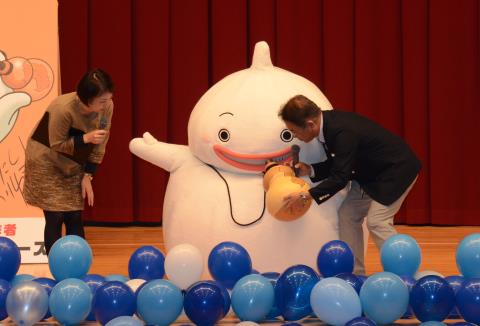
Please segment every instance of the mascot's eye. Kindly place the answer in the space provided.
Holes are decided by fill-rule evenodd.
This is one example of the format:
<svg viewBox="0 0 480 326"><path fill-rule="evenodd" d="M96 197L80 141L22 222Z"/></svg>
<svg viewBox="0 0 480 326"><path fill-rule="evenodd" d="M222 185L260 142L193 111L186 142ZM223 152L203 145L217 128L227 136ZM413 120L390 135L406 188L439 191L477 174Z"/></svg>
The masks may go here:
<svg viewBox="0 0 480 326"><path fill-rule="evenodd" d="M287 129L283 129L280 135L281 140L285 142L289 142L293 140L293 135L291 131Z"/></svg>
<svg viewBox="0 0 480 326"><path fill-rule="evenodd" d="M5 75L9 74L12 70L13 69L13 65L10 62L6 61L0 61L0 75Z"/></svg>
<svg viewBox="0 0 480 326"><path fill-rule="evenodd" d="M221 129L218 133L218 135L219 139L223 142L227 142L230 138L230 132L226 129Z"/></svg>

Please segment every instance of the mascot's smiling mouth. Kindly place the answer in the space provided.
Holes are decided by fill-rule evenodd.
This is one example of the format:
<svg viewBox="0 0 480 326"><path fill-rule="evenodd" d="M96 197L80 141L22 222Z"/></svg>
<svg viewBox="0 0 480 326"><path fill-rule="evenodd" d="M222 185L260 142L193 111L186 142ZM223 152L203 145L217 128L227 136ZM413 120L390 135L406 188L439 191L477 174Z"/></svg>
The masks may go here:
<svg viewBox="0 0 480 326"><path fill-rule="evenodd" d="M279 163L284 163L288 162L292 160L291 151L290 147L284 149L276 152L255 154L247 154L235 152L228 149L216 143L213 147L214 151L218 157L227 163L233 166L244 170L251 171L255 171L260 172L264 170L266 162L270 160Z"/></svg>

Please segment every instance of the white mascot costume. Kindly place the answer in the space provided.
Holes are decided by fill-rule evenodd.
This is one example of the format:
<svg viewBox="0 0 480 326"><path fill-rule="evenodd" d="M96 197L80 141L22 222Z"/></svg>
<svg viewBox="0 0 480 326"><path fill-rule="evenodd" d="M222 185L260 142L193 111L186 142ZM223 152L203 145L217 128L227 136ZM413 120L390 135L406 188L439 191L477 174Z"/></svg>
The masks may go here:
<svg viewBox="0 0 480 326"><path fill-rule="evenodd" d="M337 221L337 211L346 194L342 191L321 205L313 203L303 216L293 221L283 221L271 216L266 207L262 172L267 160L283 162L291 159L291 146L297 143L300 147L300 160L306 162L318 162L326 158L318 143L298 143L278 116L279 108L293 96L303 94L312 100L324 111L332 108L328 100L314 84L302 77L272 65L268 44L260 41L255 47L251 68L231 74L212 86L201 98L192 111L188 126L188 146L160 142L147 132L142 138L134 138L130 144L131 152L169 172L170 177L165 196L163 215L163 232L167 250L182 243L189 243L200 249L206 261L212 248L222 241L234 241L244 246L251 256L253 267L260 272L283 272L286 268L295 264L306 264L316 269L316 261L319 250L325 242L338 238Z"/></svg>

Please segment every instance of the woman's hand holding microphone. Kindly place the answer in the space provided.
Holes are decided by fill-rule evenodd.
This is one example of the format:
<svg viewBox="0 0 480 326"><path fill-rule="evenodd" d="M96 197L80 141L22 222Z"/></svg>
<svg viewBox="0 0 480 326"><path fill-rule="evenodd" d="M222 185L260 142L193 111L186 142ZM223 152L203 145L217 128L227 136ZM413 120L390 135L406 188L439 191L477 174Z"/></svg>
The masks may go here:
<svg viewBox="0 0 480 326"><path fill-rule="evenodd" d="M91 131L83 135L83 139L84 143L87 143L100 144L104 142L106 138L108 131L100 129L96 129L96 130Z"/></svg>

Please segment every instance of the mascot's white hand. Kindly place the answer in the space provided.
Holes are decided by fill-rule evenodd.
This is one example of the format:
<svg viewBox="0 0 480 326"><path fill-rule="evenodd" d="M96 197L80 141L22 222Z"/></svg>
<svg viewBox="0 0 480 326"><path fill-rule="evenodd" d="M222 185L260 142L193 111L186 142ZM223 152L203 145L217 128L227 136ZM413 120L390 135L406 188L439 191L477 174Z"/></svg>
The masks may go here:
<svg viewBox="0 0 480 326"><path fill-rule="evenodd" d="M27 93L21 92L16 92L14 93L9 93L5 95L0 98L0 142L8 135L13 128L17 119L18 115L19 109L28 105L31 103L31 97Z"/></svg>
<svg viewBox="0 0 480 326"><path fill-rule="evenodd" d="M152 145L157 143L159 141L156 138L152 136L149 132L145 132L143 135L143 139L147 145Z"/></svg>

